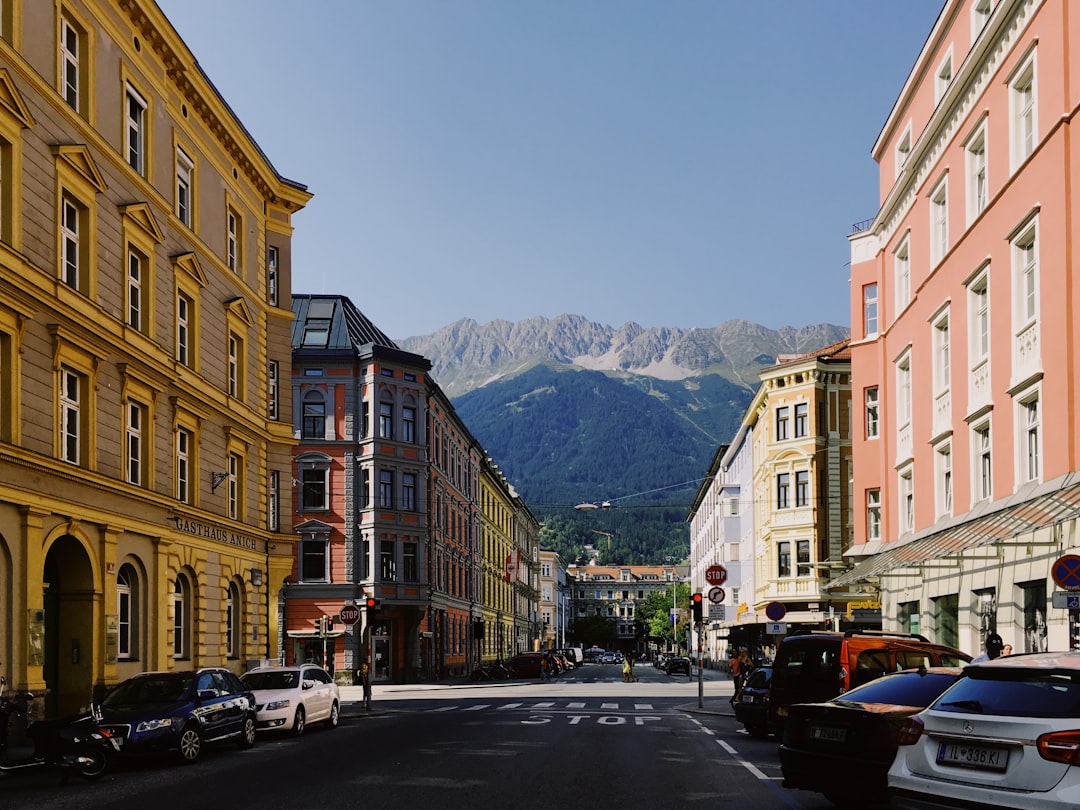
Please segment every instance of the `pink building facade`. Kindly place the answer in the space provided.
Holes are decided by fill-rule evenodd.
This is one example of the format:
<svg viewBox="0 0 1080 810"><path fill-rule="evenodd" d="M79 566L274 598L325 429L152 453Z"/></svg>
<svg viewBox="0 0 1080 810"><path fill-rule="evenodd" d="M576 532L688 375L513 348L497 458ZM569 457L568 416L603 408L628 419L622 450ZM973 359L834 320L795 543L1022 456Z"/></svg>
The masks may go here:
<svg viewBox="0 0 1080 810"><path fill-rule="evenodd" d="M994 630L1018 651L1077 648L1078 611L1055 606L1054 593L1072 584L1055 582L1055 561L1079 552L1080 470L1078 323L1080 284L1075 272L1080 154L1070 129L1080 98L1080 15L1070 13L1070 0L947 0L872 150L880 170L880 208L872 222L851 236L851 272L854 546L848 555L855 567L832 582L833 588L860 582L880 590L885 629L913 631L975 653Z"/></svg>

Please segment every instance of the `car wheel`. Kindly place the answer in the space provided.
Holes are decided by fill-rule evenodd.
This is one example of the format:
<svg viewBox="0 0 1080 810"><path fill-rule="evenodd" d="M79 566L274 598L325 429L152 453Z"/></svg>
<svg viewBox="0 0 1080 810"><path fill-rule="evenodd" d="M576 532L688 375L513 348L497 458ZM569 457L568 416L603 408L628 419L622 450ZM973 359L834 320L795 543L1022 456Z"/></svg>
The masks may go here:
<svg viewBox="0 0 1080 810"><path fill-rule="evenodd" d="M340 709L338 701L334 700L332 704L330 715L328 719L328 727L332 729L338 727L340 719Z"/></svg>
<svg viewBox="0 0 1080 810"><path fill-rule="evenodd" d="M238 746L245 749L250 748L254 745L256 738L256 723L254 715L248 714L243 721L242 732L238 741Z"/></svg>
<svg viewBox="0 0 1080 810"><path fill-rule="evenodd" d="M179 739L178 754L182 762L187 763L193 763L199 758L202 748L202 741L201 734L198 728L194 726L187 726L182 731Z"/></svg>
<svg viewBox="0 0 1080 810"><path fill-rule="evenodd" d="M82 745L77 747L74 753L77 772L83 779L92 780L101 777L108 767L108 760L106 752L103 748L93 745Z"/></svg>
<svg viewBox="0 0 1080 810"><path fill-rule="evenodd" d="M292 734L297 737L299 737L303 735L305 728L305 720L306 720L304 707L302 705L297 707L294 718L292 730Z"/></svg>

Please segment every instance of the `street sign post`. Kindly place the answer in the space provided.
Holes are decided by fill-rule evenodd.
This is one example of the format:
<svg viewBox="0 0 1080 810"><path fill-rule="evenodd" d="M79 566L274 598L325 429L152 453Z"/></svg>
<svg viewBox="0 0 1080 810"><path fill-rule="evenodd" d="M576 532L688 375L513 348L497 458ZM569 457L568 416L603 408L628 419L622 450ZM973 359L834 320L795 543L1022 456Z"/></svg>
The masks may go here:
<svg viewBox="0 0 1080 810"><path fill-rule="evenodd" d="M360 609L354 604L347 604L342 607L339 615L341 620L345 625L350 626L355 625L360 617Z"/></svg>
<svg viewBox="0 0 1080 810"><path fill-rule="evenodd" d="M1057 585L1066 590L1080 590L1080 556L1073 554L1068 554L1062 556L1055 561L1051 569L1052 578Z"/></svg>
<svg viewBox="0 0 1080 810"><path fill-rule="evenodd" d="M710 585L717 586L723 585L726 581L727 577L727 571L722 565L712 565L707 568L705 572L705 579Z"/></svg>
<svg viewBox="0 0 1080 810"><path fill-rule="evenodd" d="M1052 606L1057 609L1080 610L1080 592L1062 591L1054 591L1052 594Z"/></svg>
<svg viewBox="0 0 1080 810"><path fill-rule="evenodd" d="M712 621L726 621L726 606L713 603L715 604L710 604L708 618Z"/></svg>

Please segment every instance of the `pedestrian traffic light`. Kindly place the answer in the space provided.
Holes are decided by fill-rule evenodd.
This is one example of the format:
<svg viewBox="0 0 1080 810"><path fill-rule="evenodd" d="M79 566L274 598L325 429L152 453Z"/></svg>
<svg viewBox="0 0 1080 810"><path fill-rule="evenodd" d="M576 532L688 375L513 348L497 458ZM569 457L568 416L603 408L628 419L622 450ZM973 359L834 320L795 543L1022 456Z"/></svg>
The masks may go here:
<svg viewBox="0 0 1080 810"><path fill-rule="evenodd" d="M700 593L693 593L691 598L693 621L698 624L703 621L703 595Z"/></svg>

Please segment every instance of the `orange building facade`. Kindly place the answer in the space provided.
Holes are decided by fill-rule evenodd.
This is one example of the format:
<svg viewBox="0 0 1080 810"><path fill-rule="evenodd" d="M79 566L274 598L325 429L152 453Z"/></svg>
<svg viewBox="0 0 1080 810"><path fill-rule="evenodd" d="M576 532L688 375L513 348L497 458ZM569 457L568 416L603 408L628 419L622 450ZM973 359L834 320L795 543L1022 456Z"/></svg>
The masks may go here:
<svg viewBox="0 0 1080 810"><path fill-rule="evenodd" d="M981 651L986 634L995 630L1018 651L1076 648L1078 612L1055 606L1054 562L1079 549L1076 516L1080 508L1077 320L1080 304L1075 265L1077 146L1070 129L1078 105L1080 20L1066 0L949 0L945 4L872 150L880 172L880 210L851 236L851 272L854 546L847 556L857 565L831 582L833 588L860 582L880 591L885 629L914 631L974 653Z"/></svg>

